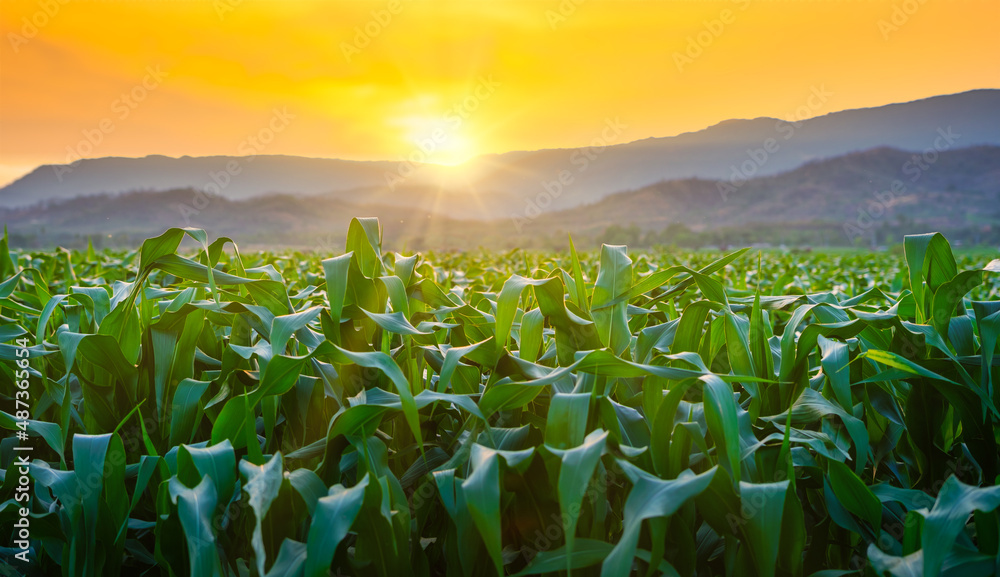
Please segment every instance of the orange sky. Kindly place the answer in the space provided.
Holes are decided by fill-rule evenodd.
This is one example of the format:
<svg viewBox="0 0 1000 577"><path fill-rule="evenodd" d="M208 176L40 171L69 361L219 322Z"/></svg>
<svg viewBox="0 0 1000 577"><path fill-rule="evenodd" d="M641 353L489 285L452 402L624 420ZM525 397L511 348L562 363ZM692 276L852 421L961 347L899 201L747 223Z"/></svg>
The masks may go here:
<svg viewBox="0 0 1000 577"><path fill-rule="evenodd" d="M618 118L629 127L625 140L677 134L736 117L789 116L819 87L833 95L811 115L1000 85L1000 3L995 0L788 0L623 0L377 0L325 1L293 0L0 0L0 185L41 164L101 156L246 154L252 152L360 159L396 159L413 154L421 142L432 149L429 161L454 164L476 154L523 149L580 146L598 136L606 118ZM270 141L247 144L254 134Z"/></svg>

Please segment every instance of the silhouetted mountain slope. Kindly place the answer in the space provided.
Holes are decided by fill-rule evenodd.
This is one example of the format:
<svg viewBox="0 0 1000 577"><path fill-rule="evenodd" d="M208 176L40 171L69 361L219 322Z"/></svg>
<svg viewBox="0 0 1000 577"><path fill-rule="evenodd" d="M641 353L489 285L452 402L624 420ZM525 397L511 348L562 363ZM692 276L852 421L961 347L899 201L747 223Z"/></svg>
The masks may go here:
<svg viewBox="0 0 1000 577"><path fill-rule="evenodd" d="M697 132L631 142L625 116L594 125L591 148L515 152L477 157L459 168L384 161L366 162L281 156L174 158L165 157L85 159L71 165L43 166L0 190L0 206L15 207L78 196L141 190L158 191L184 188L207 189L234 200L274 194L327 195L357 203L384 203L440 212L458 218L501 218L515 215L550 188L550 209L563 209L594 202L617 191L636 189L665 180L693 178L726 180L737 170L753 176L776 175L810 161L883 146L920 152L940 141L940 130L954 135L946 148L965 147L979 144L1000 145L1000 90L979 90L906 103L837 112L795 123L769 118L727 121ZM804 94L803 103L819 104L812 114L834 105L836 96L817 88L814 94ZM555 185L561 173L568 184Z"/></svg>
<svg viewBox="0 0 1000 577"><path fill-rule="evenodd" d="M755 177L740 183L693 178L666 181L609 196L596 202L562 211L541 209L485 220L450 217L436 212L392 203L351 202L329 195L306 196L281 194L242 200L203 196L190 189L93 196L15 209L0 209L0 217L21 244L75 243L88 237L112 235L118 244L154 235L171 226L193 226L207 229L212 236L229 236L242 243L320 248L338 247L352 216L378 216L382 220L388 240L432 248L524 245L538 238L565 238L565 232L593 238L609 227L635 224L642 229L655 231L674 225L704 231L761 225L775 227L814 222L839 231L847 224L866 230L873 224L903 220L938 229L1000 226L1000 146L980 146L943 151L927 164L910 152L883 147L810 163L778 175Z"/></svg>
<svg viewBox="0 0 1000 577"><path fill-rule="evenodd" d="M694 229L707 229L756 223L780 223L818 221L851 223L866 214L874 220L902 217L932 226L950 227L981 223L1000 222L1000 146L982 146L943 151L929 164L912 153L884 147L806 164L794 170L777 175L748 179L744 184L696 179L666 181L636 190L614 194L592 204L564 211L544 214L531 226L564 228L572 230L597 231L613 224L634 223L646 228L661 228L670 224L681 224Z"/></svg>

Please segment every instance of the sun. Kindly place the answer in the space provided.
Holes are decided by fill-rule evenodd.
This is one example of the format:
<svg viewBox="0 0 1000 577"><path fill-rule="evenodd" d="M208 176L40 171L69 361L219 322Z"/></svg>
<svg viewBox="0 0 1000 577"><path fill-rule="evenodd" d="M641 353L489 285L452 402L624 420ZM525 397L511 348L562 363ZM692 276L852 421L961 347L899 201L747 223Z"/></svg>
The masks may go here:
<svg viewBox="0 0 1000 577"><path fill-rule="evenodd" d="M453 166L462 164L479 154L475 141L469 134L461 118L456 115L445 114L440 116L409 116L397 119L396 124L403 128L401 136L407 148L406 159L418 163L426 163Z"/></svg>
<svg viewBox="0 0 1000 577"><path fill-rule="evenodd" d="M460 134L456 134L444 139L439 149L432 154L427 162L450 166L455 166L463 164L472 158L478 155L471 139Z"/></svg>

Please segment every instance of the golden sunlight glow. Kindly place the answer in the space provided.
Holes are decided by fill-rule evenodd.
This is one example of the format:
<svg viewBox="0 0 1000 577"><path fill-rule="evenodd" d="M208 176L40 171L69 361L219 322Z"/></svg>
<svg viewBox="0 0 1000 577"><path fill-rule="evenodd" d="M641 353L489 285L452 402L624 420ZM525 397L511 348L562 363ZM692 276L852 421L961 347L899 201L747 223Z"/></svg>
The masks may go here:
<svg viewBox="0 0 1000 577"><path fill-rule="evenodd" d="M401 139L411 148L405 159L420 163L426 162L435 164L450 165L461 164L478 154L471 139L462 132L461 127L448 117L443 116L407 116L390 119L389 124L401 132Z"/></svg>
<svg viewBox="0 0 1000 577"><path fill-rule="evenodd" d="M479 154L581 145L591 141L610 118L628 125L623 142L696 130L730 118L781 117L800 106L817 86L833 95L817 115L849 108L875 106L979 88L1000 88L1000 36L993 30L1000 17L1000 1L980 0L917 3L913 13L897 13L897 2L732 1L530 0L218 0L53 3L48 15L36 0L1 0L0 21L0 176L5 182L25 166L103 156L247 154L241 143L280 118L289 120L269 143L251 152L356 159L418 159L454 165Z"/></svg>

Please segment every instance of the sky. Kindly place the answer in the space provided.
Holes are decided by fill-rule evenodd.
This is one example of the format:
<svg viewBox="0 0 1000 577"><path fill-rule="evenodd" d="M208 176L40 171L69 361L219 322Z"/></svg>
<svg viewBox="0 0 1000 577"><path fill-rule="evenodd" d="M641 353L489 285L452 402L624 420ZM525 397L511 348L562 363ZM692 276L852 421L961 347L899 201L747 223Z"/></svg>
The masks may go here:
<svg viewBox="0 0 1000 577"><path fill-rule="evenodd" d="M453 165L481 154L587 145L612 119L628 126L627 141L698 130L730 118L773 117L791 119L1000 85L1000 2L993 0L353 0L0 0L0 186L43 164L106 156L281 154L366 160L406 158ZM810 94L828 94L820 106L808 106Z"/></svg>

